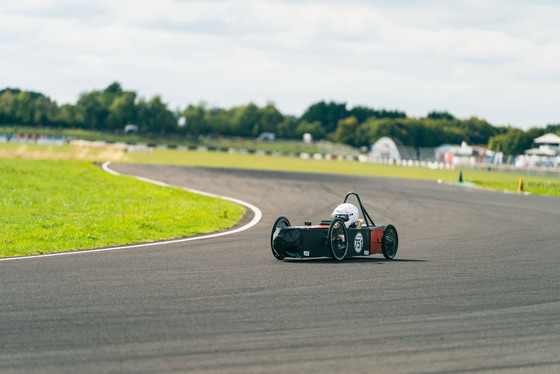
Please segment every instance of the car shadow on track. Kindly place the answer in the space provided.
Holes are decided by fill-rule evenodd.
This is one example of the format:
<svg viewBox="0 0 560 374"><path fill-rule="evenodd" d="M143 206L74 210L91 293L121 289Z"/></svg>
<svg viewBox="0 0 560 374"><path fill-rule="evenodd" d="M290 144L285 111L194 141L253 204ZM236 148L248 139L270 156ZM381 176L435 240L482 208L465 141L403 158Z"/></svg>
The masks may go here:
<svg viewBox="0 0 560 374"><path fill-rule="evenodd" d="M326 264L339 263L375 263L380 265L385 263L406 262L427 262L427 260L413 259L398 259L388 260L383 258L361 257L355 257L347 258L342 261L337 261L327 257L320 258L306 258L302 259L298 258L287 258L281 261L289 263L322 263Z"/></svg>

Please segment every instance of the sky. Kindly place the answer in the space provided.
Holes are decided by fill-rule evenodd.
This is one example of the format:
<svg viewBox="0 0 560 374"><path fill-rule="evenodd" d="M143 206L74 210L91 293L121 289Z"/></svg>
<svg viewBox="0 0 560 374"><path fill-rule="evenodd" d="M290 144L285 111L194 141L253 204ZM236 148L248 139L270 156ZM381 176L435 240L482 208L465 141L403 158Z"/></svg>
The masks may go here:
<svg viewBox="0 0 560 374"><path fill-rule="evenodd" d="M8 87L40 92L61 104L76 103L80 93L103 89L117 80L125 90L130 90L147 99L157 95L173 110L203 102L210 107L228 108L252 103L263 106L271 101L282 113L300 116L310 105L322 100L346 103L348 108L360 105L372 108L403 111L410 117L424 117L431 111L447 111L459 118L479 117L496 126L510 126L526 129L560 123L560 1L552 0L379 0L316 1L289 0L0 0L0 89Z"/></svg>

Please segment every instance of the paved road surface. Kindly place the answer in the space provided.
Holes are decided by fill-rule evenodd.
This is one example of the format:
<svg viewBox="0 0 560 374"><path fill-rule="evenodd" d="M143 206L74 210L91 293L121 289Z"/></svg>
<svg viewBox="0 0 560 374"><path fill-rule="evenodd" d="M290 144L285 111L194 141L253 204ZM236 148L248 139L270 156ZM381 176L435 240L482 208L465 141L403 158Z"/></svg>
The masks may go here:
<svg viewBox="0 0 560 374"><path fill-rule="evenodd" d="M256 227L243 233L207 240L104 252L0 262L0 373L429 373L495 372L500 373L560 373L560 198L521 195L469 190L427 181L182 167L111 165L115 170L242 199L261 208L264 218ZM326 219L350 189L359 193L376 224L394 223L400 234L400 247L395 261L387 261L379 256L336 263L329 259L276 261L269 249L270 228L278 215L285 215L295 224Z"/></svg>

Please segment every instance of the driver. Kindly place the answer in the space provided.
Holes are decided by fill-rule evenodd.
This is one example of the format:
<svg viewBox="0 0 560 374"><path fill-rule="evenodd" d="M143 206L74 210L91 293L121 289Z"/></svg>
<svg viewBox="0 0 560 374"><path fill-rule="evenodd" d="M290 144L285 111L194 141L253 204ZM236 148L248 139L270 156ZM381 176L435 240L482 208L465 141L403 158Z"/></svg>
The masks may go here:
<svg viewBox="0 0 560 374"><path fill-rule="evenodd" d="M334 219L338 218L342 220L347 228L355 227L358 221L359 217L359 212L356 206L352 204L348 203L343 203L336 207L336 208L331 215Z"/></svg>

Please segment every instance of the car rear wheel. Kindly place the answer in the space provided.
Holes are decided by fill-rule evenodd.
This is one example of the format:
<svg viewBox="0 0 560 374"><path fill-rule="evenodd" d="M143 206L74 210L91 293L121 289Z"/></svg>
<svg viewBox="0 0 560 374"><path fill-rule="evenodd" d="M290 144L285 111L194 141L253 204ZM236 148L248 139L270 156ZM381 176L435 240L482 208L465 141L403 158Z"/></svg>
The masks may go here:
<svg viewBox="0 0 560 374"><path fill-rule="evenodd" d="M283 260L285 257L285 255L277 251L274 247L274 239L278 234L282 228L291 226L289 221L286 217L280 216L282 217L277 218L272 228L271 237L270 242L271 240L271 249L273 254L275 258L279 260Z"/></svg>
<svg viewBox="0 0 560 374"><path fill-rule="evenodd" d="M346 226L344 225L343 221L339 219L334 219L331 224L328 231L328 243L329 248L332 258L338 261L342 261L345 257L347 253L348 249L348 238Z"/></svg>
<svg viewBox="0 0 560 374"><path fill-rule="evenodd" d="M382 238L382 252L385 258L390 260L394 258L397 252L398 248L398 235L396 229L393 225L389 225L385 227Z"/></svg>

